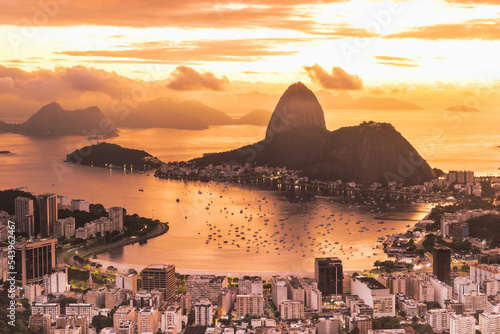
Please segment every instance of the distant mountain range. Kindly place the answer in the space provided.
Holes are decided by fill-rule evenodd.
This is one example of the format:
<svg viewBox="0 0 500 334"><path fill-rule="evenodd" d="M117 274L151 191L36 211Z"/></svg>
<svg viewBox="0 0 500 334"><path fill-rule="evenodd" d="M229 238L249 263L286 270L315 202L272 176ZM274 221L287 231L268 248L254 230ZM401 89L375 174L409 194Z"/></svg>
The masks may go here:
<svg viewBox="0 0 500 334"><path fill-rule="evenodd" d="M281 97L274 111L266 133L266 138L260 142L231 151L208 155L204 157L192 160L196 165L221 164L226 163L235 164L254 163L260 166L286 167L290 169L302 170L305 176L320 180L337 180L363 182L379 182L384 184L393 181L408 185L421 184L435 177L434 171L405 138L389 123L365 122L357 126L345 127L331 132L326 129L323 110L315 94L303 84L299 82L290 86Z"/></svg>
<svg viewBox="0 0 500 334"><path fill-rule="evenodd" d="M99 108L94 106L84 109L80 109L72 111L65 110L58 104L54 102L43 107L32 116L25 123L15 124L0 122L0 131L7 132L16 132L21 134L38 136L43 135L51 135L55 136L62 135L89 135L92 133L103 132L103 126L102 122L106 117ZM106 135L112 135L116 134L116 130L112 129Z"/></svg>

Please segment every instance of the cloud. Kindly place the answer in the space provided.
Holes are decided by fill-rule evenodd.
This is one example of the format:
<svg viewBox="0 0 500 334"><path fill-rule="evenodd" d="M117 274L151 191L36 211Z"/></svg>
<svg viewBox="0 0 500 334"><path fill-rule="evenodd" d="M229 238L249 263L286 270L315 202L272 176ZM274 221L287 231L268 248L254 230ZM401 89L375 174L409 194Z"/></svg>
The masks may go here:
<svg viewBox="0 0 500 334"><path fill-rule="evenodd" d="M420 66L414 62L416 61L410 58L401 57L389 56L374 56L376 57L371 57L380 61L376 64L395 66L402 67L417 67Z"/></svg>
<svg viewBox="0 0 500 334"><path fill-rule="evenodd" d="M24 71L20 69L12 67L8 67L0 65L0 94L13 94L21 98L40 101L52 101L62 96L72 97L88 92L93 92L114 97L129 93L137 85L143 84L141 81L132 79L119 75L114 72L107 72L103 70L81 66L69 67L57 67L53 70L38 69L31 72Z"/></svg>
<svg viewBox="0 0 500 334"><path fill-rule="evenodd" d="M356 75L349 74L339 67L333 67L331 73L327 72L318 64L314 64L312 67L304 66L305 71L306 70L309 77L313 82L319 83L322 87L326 89L339 90L359 90L363 88L362 80Z"/></svg>
<svg viewBox="0 0 500 334"><path fill-rule="evenodd" d="M409 29L393 34L385 35L384 38L391 38L400 39L409 38L429 40L500 40L500 19L476 19L459 23L445 24L438 24L434 25L417 27Z"/></svg>
<svg viewBox="0 0 500 334"><path fill-rule="evenodd" d="M275 29L290 29L300 31L304 29L310 29L315 25L314 14L302 10L301 5L316 5L345 2L350 0L256 0L236 1L232 2L227 0L193 0L187 1L141 0L101 1L97 0L75 1L53 1L19 0L4 6L0 12L0 22L5 25L26 26L67 26L84 25L107 26L195 28L243 28L252 29L260 27L267 27Z"/></svg>
<svg viewBox="0 0 500 334"><path fill-rule="evenodd" d="M491 5L500 5L500 0L445 0L446 2L451 3L467 5L478 5L482 4Z"/></svg>
<svg viewBox="0 0 500 334"><path fill-rule="evenodd" d="M273 56L290 55L300 52L294 48L293 44L308 42L308 38L265 38L263 39L210 40L201 40L180 42L176 43L161 41L135 43L123 46L118 49L78 51L65 51L56 53L70 56L97 57L130 58L130 62L137 62L138 59L143 60L183 64L190 63L218 61L233 61L237 62L258 60L265 56ZM278 45L282 48L290 43L289 50L276 50L274 46Z"/></svg>
<svg viewBox="0 0 500 334"><path fill-rule="evenodd" d="M224 90L224 86L230 81L224 76L220 79L215 77L213 73L209 72L205 72L201 73L197 71L190 67L184 66L180 66L176 68L176 70L171 73L170 79L167 84L167 88L175 90L208 90L219 91Z"/></svg>
<svg viewBox="0 0 500 334"><path fill-rule="evenodd" d="M378 62L377 64L383 65L387 65L401 67L417 67L420 65L414 64L403 63L397 62Z"/></svg>

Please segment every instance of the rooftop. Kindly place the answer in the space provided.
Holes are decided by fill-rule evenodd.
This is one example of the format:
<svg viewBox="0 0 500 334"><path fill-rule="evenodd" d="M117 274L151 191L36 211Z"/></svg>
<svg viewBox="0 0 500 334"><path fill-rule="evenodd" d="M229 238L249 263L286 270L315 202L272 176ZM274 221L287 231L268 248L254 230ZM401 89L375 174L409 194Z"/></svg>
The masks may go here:
<svg viewBox="0 0 500 334"><path fill-rule="evenodd" d="M358 276L354 278L360 281L365 284L371 289L373 290L376 289L387 289L387 287L375 279L376 278L362 276Z"/></svg>

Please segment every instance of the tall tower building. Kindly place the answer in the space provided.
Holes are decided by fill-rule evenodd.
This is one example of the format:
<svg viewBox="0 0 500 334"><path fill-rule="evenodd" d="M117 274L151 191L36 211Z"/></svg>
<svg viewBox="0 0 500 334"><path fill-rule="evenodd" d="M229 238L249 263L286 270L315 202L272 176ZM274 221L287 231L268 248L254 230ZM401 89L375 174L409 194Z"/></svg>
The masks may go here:
<svg viewBox="0 0 500 334"><path fill-rule="evenodd" d="M34 209L33 200L29 198L23 197L17 197L15 200L15 211L16 221L18 225L18 228L21 233L25 233L29 236L35 236L34 223Z"/></svg>
<svg viewBox="0 0 500 334"><path fill-rule="evenodd" d="M343 270L342 261L337 257L333 257L329 258L315 258L315 278L318 283L318 289L321 291L324 302L331 302L341 300L342 298Z"/></svg>
<svg viewBox="0 0 500 334"><path fill-rule="evenodd" d="M450 279L451 257L451 249L447 247L443 246L435 246L433 254L433 273L439 280L444 282L450 285Z"/></svg>
<svg viewBox="0 0 500 334"><path fill-rule="evenodd" d="M47 237L52 235L54 226L58 218L57 195L48 194L36 196L39 204L40 225L37 231L43 237Z"/></svg>
<svg viewBox="0 0 500 334"><path fill-rule="evenodd" d="M175 293L175 283L176 279L175 274L175 266L173 265L153 264L142 270L141 274L142 280L142 288L146 290L160 290L163 294L163 299L167 300L172 297Z"/></svg>
<svg viewBox="0 0 500 334"><path fill-rule="evenodd" d="M111 220L113 223L113 228L111 229L121 232L123 232L123 208L121 207L110 207L109 210L108 215Z"/></svg>
<svg viewBox="0 0 500 334"><path fill-rule="evenodd" d="M51 274L51 269L56 266L56 239L45 239L40 241L30 242L24 242L16 243L15 248L15 257L16 259L15 266L17 274L16 277L16 284L24 288L28 284L41 284L45 275Z"/></svg>

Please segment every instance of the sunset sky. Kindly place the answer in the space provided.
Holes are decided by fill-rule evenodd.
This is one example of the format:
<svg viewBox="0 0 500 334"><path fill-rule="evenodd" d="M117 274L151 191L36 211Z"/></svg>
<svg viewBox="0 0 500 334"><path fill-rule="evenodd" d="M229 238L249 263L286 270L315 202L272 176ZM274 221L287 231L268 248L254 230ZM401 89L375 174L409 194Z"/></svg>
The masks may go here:
<svg viewBox="0 0 500 334"><path fill-rule="evenodd" d="M11 1L3 0L0 13L0 99L6 109L16 105L27 106L27 101L43 102L47 100L66 99L87 94L116 97L127 92L139 81L160 82L154 89L169 94L180 92L260 91L275 94L292 82L300 80L317 89L348 91L353 94L390 96L400 92L428 91L427 86L438 92L472 91L476 85L496 87L500 75L497 64L500 54L500 0L418 0L398 1L338 0L324 1L302 0L249 0L243 1L179 0L111 0L107 1L87 0L29 0ZM416 96L407 96L406 100L414 100Z"/></svg>

